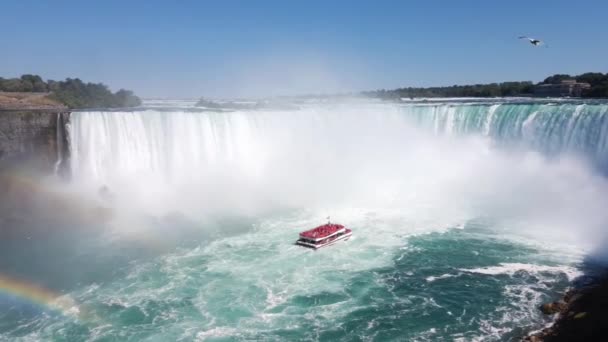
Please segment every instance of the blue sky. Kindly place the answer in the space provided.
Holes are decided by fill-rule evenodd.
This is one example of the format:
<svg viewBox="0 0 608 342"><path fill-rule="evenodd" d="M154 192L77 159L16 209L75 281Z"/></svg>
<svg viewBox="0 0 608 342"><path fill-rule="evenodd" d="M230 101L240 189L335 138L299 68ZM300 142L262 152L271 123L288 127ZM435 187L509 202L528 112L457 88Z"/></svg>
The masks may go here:
<svg viewBox="0 0 608 342"><path fill-rule="evenodd" d="M3 0L0 10L3 33L0 37L0 76L11 77L31 72L53 80L76 76L87 81L104 82L113 89L128 88L145 97L197 97L266 96L418 86L462 84L517 80L538 81L553 73L608 72L608 1L352 1L96 1L51 1ZM516 38L520 35L528 35L546 40L550 48L536 48Z"/></svg>

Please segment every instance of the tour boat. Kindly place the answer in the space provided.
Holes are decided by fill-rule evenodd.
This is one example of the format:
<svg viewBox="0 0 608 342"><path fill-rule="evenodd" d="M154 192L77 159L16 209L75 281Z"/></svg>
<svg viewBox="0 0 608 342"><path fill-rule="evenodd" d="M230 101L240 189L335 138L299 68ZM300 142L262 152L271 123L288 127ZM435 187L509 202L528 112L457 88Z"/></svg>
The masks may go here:
<svg viewBox="0 0 608 342"><path fill-rule="evenodd" d="M348 239L352 234L352 230L344 227L343 225L328 223L300 233L299 238L296 242L297 245L315 249L331 245L339 241Z"/></svg>

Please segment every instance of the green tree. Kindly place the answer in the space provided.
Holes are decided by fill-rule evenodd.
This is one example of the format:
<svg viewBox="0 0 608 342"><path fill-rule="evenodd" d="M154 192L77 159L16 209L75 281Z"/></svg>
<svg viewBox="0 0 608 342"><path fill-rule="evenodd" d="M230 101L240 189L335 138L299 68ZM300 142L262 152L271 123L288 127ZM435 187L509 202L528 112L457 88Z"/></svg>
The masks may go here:
<svg viewBox="0 0 608 342"><path fill-rule="evenodd" d="M27 82L24 82L20 79L12 78L14 79L5 79L2 83L2 90L8 92L30 92L34 89L33 88L31 84Z"/></svg>
<svg viewBox="0 0 608 342"><path fill-rule="evenodd" d="M576 76L576 78L575 78L577 82L582 82L589 83L592 87L600 85L605 82L608 81L608 74L605 75L601 73L597 73L589 72Z"/></svg>
<svg viewBox="0 0 608 342"><path fill-rule="evenodd" d="M30 91L37 92L47 92L48 90L46 83L43 80L40 76L36 75L25 74L27 75L21 75L21 80L23 84L27 84L28 89L33 89Z"/></svg>
<svg viewBox="0 0 608 342"><path fill-rule="evenodd" d="M116 92L115 96L118 103L120 105L124 107L131 107L140 106L142 102L141 101L139 97L135 96L133 92L128 90L120 89L120 90Z"/></svg>
<svg viewBox="0 0 608 342"><path fill-rule="evenodd" d="M567 74L556 74L546 78L543 82L543 83L548 84L560 84L562 81L567 80L571 80L575 79L571 76Z"/></svg>

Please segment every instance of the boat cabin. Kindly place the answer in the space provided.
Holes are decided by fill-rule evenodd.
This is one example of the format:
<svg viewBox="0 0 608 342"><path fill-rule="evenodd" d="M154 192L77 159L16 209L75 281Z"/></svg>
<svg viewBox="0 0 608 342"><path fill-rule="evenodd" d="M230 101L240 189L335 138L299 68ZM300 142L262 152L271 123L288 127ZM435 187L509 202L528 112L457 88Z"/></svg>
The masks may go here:
<svg viewBox="0 0 608 342"><path fill-rule="evenodd" d="M295 242L298 245L310 248L316 249L330 245L342 240L347 240L352 234L352 230L344 227L343 225L329 223L310 230L299 233L299 239Z"/></svg>

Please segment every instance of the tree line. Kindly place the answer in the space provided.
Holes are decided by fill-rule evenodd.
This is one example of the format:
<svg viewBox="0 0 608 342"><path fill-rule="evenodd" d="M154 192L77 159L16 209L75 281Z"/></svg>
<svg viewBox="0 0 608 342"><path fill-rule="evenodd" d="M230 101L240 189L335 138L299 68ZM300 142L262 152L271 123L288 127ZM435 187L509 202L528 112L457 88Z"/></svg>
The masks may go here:
<svg viewBox="0 0 608 342"><path fill-rule="evenodd" d="M549 77L545 79L542 83L545 84L558 84L565 80L576 80L577 82L586 83L590 84L591 88L583 92L583 97L592 98L608 98L608 73L604 74L597 72L589 72L574 76L566 74L556 74Z"/></svg>
<svg viewBox="0 0 608 342"><path fill-rule="evenodd" d="M27 74L17 78L5 79L0 77L0 91L9 92L31 92L50 93L48 97L66 105L68 108L109 108L132 107L141 105L141 99L135 95L132 91L121 89L114 93L105 85L101 83L86 83L77 78L68 78L63 81L57 81L49 80L45 82L40 76Z"/></svg>
<svg viewBox="0 0 608 342"><path fill-rule="evenodd" d="M457 85L441 87L429 87L425 88L417 87L410 87L387 90L383 89L374 91L363 92L363 95L387 99L430 97L498 97L521 96L533 96L535 84L529 81L522 82L510 82L483 84L467 85ZM558 84L565 80L575 80L579 82L589 83L591 87L583 92L582 96L588 98L608 98L608 74L596 73L591 72L575 76L564 74L558 74L548 77L542 82L535 85L550 84Z"/></svg>

